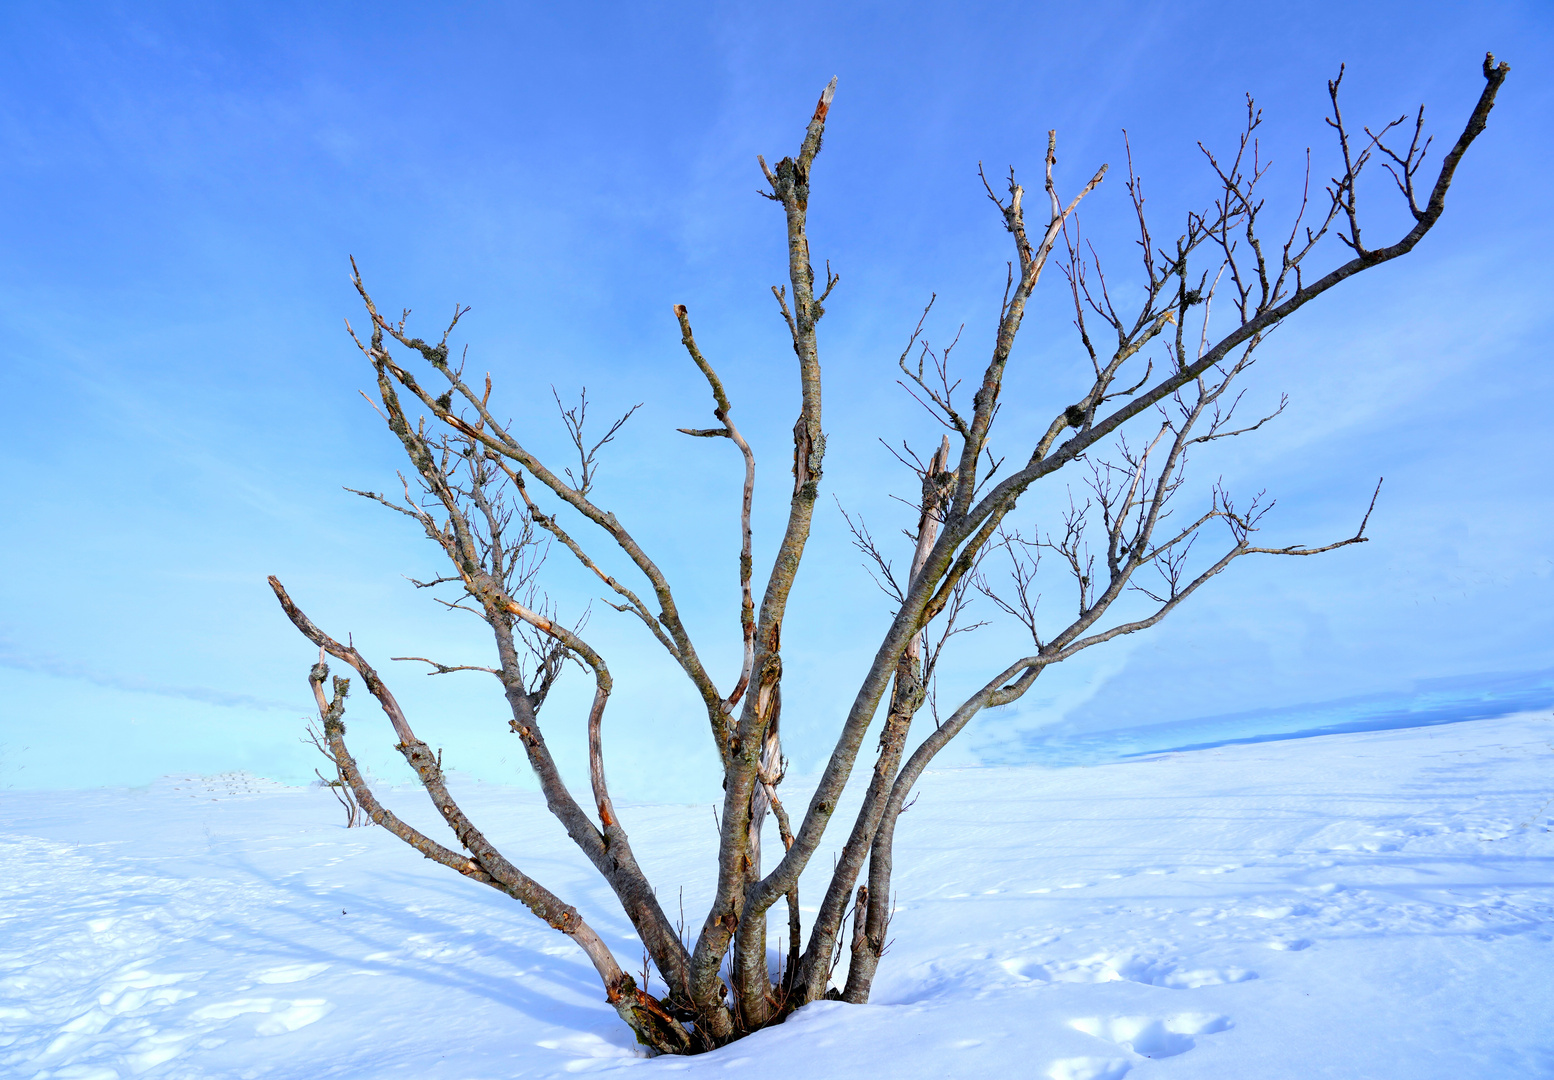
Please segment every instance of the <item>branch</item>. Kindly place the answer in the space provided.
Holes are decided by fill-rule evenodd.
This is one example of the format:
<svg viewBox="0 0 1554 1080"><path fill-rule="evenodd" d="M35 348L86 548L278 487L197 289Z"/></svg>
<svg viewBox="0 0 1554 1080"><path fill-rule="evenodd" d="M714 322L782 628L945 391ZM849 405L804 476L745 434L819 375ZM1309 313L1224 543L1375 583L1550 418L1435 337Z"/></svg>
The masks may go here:
<svg viewBox="0 0 1554 1080"><path fill-rule="evenodd" d="M322 683L328 667L321 662L310 671L310 680L324 720L326 733L357 798L372 818L428 857L501 889L528 907L534 914L575 941L589 957L604 984L608 1000L644 1043L662 1051L684 1052L690 1045L690 1035L667 1015L662 1003L641 991L619 965L604 942L571 905L566 904L503 857L470 822L448 792L439 763L424 743L416 739L394 697L354 646L341 644L323 632L297 608L279 581L272 575L268 580L284 611L299 631L322 650L354 667L385 711L401 740L400 749L463 847L474 856L473 863L436 844L389 813L375 799L345 747L339 711L343 711L343 692L337 695L341 708L335 712L323 699Z"/></svg>
<svg viewBox="0 0 1554 1080"><path fill-rule="evenodd" d="M447 665L422 657L404 656L406 657L390 657L395 661L412 661L426 663L434 669L425 674L431 675L444 674L461 671L478 671L500 676L501 672L493 668L475 665Z"/></svg>
<svg viewBox="0 0 1554 1080"><path fill-rule="evenodd" d="M715 402L714 416L725 426L719 429L700 430L678 429L686 433L699 436L721 436L729 438L741 450L745 467L740 517L741 541L739 572L741 599L741 629L743 646L741 672L734 688L723 702L724 712L730 715L748 687L753 672L755 653L755 616L752 589L753 560L751 519L755 478L755 463L753 451L730 416L731 407L721 382L695 341L686 306L677 304L674 311L682 331L682 343L709 383ZM727 752L727 732L719 742L721 752Z"/></svg>

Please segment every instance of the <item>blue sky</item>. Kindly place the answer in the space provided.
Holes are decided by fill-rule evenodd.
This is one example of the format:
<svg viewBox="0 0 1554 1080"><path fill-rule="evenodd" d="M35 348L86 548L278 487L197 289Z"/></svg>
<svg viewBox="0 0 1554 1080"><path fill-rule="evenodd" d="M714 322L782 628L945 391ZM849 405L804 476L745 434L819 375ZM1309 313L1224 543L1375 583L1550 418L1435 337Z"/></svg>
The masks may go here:
<svg viewBox="0 0 1554 1080"><path fill-rule="evenodd" d="M1263 108L1274 203L1293 194L1305 146L1326 163L1325 83L1345 61L1348 115L1371 123L1426 103L1433 131L1453 139L1477 94L1486 48L1514 67L1488 130L1462 168L1445 219L1414 254L1322 299L1278 331L1254 377L1254 398L1292 397L1279 423L1201 463L1201 476L1278 497L1268 539L1309 543L1348 534L1379 475L1388 477L1367 544L1314 560L1238 564L1165 625L1051 672L1020 705L979 720L956 761L999 755L1039 728L1093 730L1382 694L1409 695L1425 680L1487 680L1554 668L1550 458L1551 211L1548 202L1554 15L1544 3L1176 4L9 5L0 16L13 59L0 74L0 291L3 464L10 488L0 551L0 786L140 784L166 772L241 769L300 780L314 764L299 743L309 650L278 613L263 577L277 572L316 620L373 656L448 763L493 779L523 779L495 692L472 675L429 679L386 658L407 653L478 663L486 646L473 620L439 611L401 577L430 571L435 554L401 522L340 490L392 485L397 449L359 395L371 382L340 321L357 315L346 256L355 255L380 303L431 331L460 302L473 366L493 371L504 409L539 449L560 449L550 385L566 396L585 384L601 411L645 403L607 458L600 491L670 570L704 651L730 676L737 662L737 460L730 446L676 436L674 427L711 423L709 397L681 351L670 305L685 302L759 455L757 566L779 527L797 388L767 287L784 273L781 218L757 192L756 156L792 153L820 86L840 78L813 194L811 243L843 276L820 332L827 383L827 491L889 535L911 486L877 440L938 438L889 373L922 304L939 293L929 336L942 341L964 321L967 363L987 353L1008 243L975 178L978 161L1036 178L1046 129L1059 129L1061 179L1072 191L1103 161L1115 171L1086 209L1086 229L1124 251L1123 127L1164 230L1210 192L1196 142L1228 146L1249 91ZM799 770L819 762L888 613L826 502L786 630L788 750ZM718 786L696 702L634 628L601 608L589 628L618 677L608 734L615 787L639 798L710 798ZM1077 355L1054 274L1023 330L1005 411L1013 450L1023 421L1067 400ZM995 626L948 660L947 691L977 682L1018 642ZM582 761L579 700L564 693L549 709L553 743L569 769ZM389 734L363 702L351 732L358 753L396 776ZM592 591L557 560L553 588L565 611L578 611ZM1397 227L1376 186L1377 228Z"/></svg>

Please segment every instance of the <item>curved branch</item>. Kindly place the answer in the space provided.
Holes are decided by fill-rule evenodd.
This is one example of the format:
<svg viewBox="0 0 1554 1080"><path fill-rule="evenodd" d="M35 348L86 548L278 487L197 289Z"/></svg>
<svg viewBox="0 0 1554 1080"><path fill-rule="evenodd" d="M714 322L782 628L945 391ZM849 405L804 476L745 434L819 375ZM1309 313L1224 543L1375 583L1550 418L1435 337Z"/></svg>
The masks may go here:
<svg viewBox="0 0 1554 1080"><path fill-rule="evenodd" d="M590 778L597 809L607 835L612 827L618 824L605 778L602 748L602 717L614 683L603 658L573 631L509 599L504 602L508 612L558 641L563 646L583 659L595 674L596 688L588 719L588 735Z"/></svg>
<svg viewBox="0 0 1554 1080"><path fill-rule="evenodd" d="M604 983L607 999L645 1044L661 1051L684 1052L691 1044L689 1033L668 1015L662 1003L637 988L594 929L570 906L521 871L497 851L463 814L448 792L435 756L414 736L398 704L372 668L352 645L343 645L323 632L296 606L276 577L267 579L286 614L301 633L324 652L346 662L359 673L401 737L399 748L415 771L440 812L462 844L473 856L485 881L514 897L554 928L567 935L583 949ZM422 853L481 881L467 861L402 823L378 804L345 748L340 711L323 703L322 683L328 668L321 662L310 671L310 683L320 704L327 736L343 767L349 762L348 780L368 814Z"/></svg>
<svg viewBox="0 0 1554 1080"><path fill-rule="evenodd" d="M715 402L714 416L725 426L719 429L697 430L679 429L685 433L705 437L725 437L733 441L742 453L745 466L741 508L741 550L739 564L743 657L740 676L733 689L723 702L725 712L730 714L748 688L754 667L755 618L752 591L752 532L751 519L755 478L755 463L753 451L730 416L731 407L720 379L701 352L695 340L685 305L676 304L674 311L682 331L682 343L709 383ZM729 732L724 730L718 740L720 752L726 755Z"/></svg>

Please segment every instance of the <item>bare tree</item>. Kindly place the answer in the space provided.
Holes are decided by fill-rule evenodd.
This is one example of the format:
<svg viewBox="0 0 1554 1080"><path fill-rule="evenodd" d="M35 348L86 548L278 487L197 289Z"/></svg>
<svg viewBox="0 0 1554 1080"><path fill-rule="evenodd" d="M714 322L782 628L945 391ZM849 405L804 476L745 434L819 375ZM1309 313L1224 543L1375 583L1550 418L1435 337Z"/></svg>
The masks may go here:
<svg viewBox="0 0 1554 1080"><path fill-rule="evenodd" d="M638 986L579 912L526 874L485 839L448 792L438 757L418 738L390 690L360 652L314 625L273 576L269 581L290 620L313 645L354 669L390 720L398 745L460 845L449 849L397 818L375 798L345 744L345 679L326 696L323 658L309 672L328 751L366 815L424 855L518 900L582 948L599 973L608 999L644 1045L663 1053L693 1053L724 1045L824 996L864 1002L886 943L895 827L925 766L982 711L1020 699L1045 669L1105 641L1153 626L1234 561L1248 555L1309 556L1364 541L1368 507L1353 536L1315 546L1259 543L1268 500L1237 498L1216 483L1196 508L1172 518L1195 447L1256 431L1272 416L1239 419L1240 383L1271 331L1343 281L1407 254L1437 224L1460 159L1483 129L1509 67L1488 56L1483 90L1464 128L1427 183L1423 112L1355 133L1339 109L1339 77L1329 84L1338 169L1319 194L1310 185L1282 229L1265 230L1258 112L1249 99L1245 130L1228 156L1203 151L1214 194L1162 243L1152 231L1130 153L1127 178L1141 256L1135 302L1124 307L1080 233L1077 208L1106 176L1104 165L1065 201L1055 176L1056 133L1049 133L1036 223L1027 223L1026 190L1012 174L986 194L1013 239L1014 253L992 349L969 403L960 400L948 350L928 346L920 322L900 360L903 384L947 430L928 460L902 449L920 490L906 569L899 573L860 520L853 533L896 606L803 814L791 817L779 798L783 622L815 514L825 452L816 328L839 277L814 273L806 228L812 176L836 82L824 89L796 155L760 167L787 226L788 283L772 290L795 352L802 403L793 431L793 485L774 564L757 600L750 549L755 454L736 424L728 391L697 343L686 307L674 307L685 349L710 386L717 427L681 429L691 436L730 439L744 459L739 566L742 662L726 693L700 658L667 577L622 521L591 498L597 458L625 418L596 439L585 433L586 401L561 412L577 457L575 471L547 465L493 409L491 377L472 383L448 345L463 308L435 342L382 315L356 272L370 333L352 336L374 371L381 414L414 468L399 497L359 492L411 518L447 557L451 570L422 587L449 585L493 633L496 659L488 666L431 664L435 674L471 669L496 676L549 809L609 884L668 989L660 999ZM607 785L601 726L614 684L604 658L583 638L584 623L564 624L536 586L547 544L558 545L603 583L612 609L637 619L697 691L722 765L724 790L713 900L693 941L681 940L640 867ZM1057 254L1090 387L1051 419L1023 462L1006 469L986 453L1015 339L1044 268ZM975 594L1026 629L1030 647L984 674L981 688L940 717L933 674ZM538 714L567 663L590 674L595 688L587 719L591 803L585 808L565 786L544 738ZM887 694L873 771L805 941L797 907L800 875L816 852ZM1372 247L1361 234L1360 176L1375 161L1390 173L1413 224L1394 242ZM1011 516L1033 484L1073 476L1067 512L1048 530L1019 527ZM767 953L767 913L781 900L788 906L788 949L775 977ZM1053 572L1072 583L1069 608L1048 615L1036 589ZM786 852L773 868L762 868L759 837L771 812ZM844 986L831 986L849 913L855 927ZM593 551L597 542L625 557L633 578L613 577ZM936 724L913 746L912 723L927 703ZM1340 256L1323 268L1312 263L1334 246Z"/></svg>

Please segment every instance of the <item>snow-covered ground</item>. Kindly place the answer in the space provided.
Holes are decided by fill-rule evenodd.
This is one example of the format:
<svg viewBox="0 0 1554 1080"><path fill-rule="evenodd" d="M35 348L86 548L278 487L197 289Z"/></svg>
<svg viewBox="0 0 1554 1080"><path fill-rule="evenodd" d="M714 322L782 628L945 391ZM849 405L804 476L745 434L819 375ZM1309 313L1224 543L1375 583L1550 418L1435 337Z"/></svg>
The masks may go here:
<svg viewBox="0 0 1554 1080"><path fill-rule="evenodd" d="M1088 767L967 769L931 773L899 830L896 935L870 1005L812 1004L785 1025L698 1059L640 1058L579 951L508 899L420 859L381 829L345 830L330 794L238 776L163 781L148 790L0 793L0 1076L24 1078L538 1077L582 1073L713 1076L758 1065L762 1077L1049 1077L1065 1080L1176 1078L1554 1078L1554 718L1529 714L1494 720L1200 750ZM522 867L577 904L626 959L639 954L623 921L534 794L466 782L463 804ZM682 884L687 924L698 923L715 834L709 805L624 807L639 855L676 915ZM387 800L426 828L425 798L403 789Z"/></svg>

